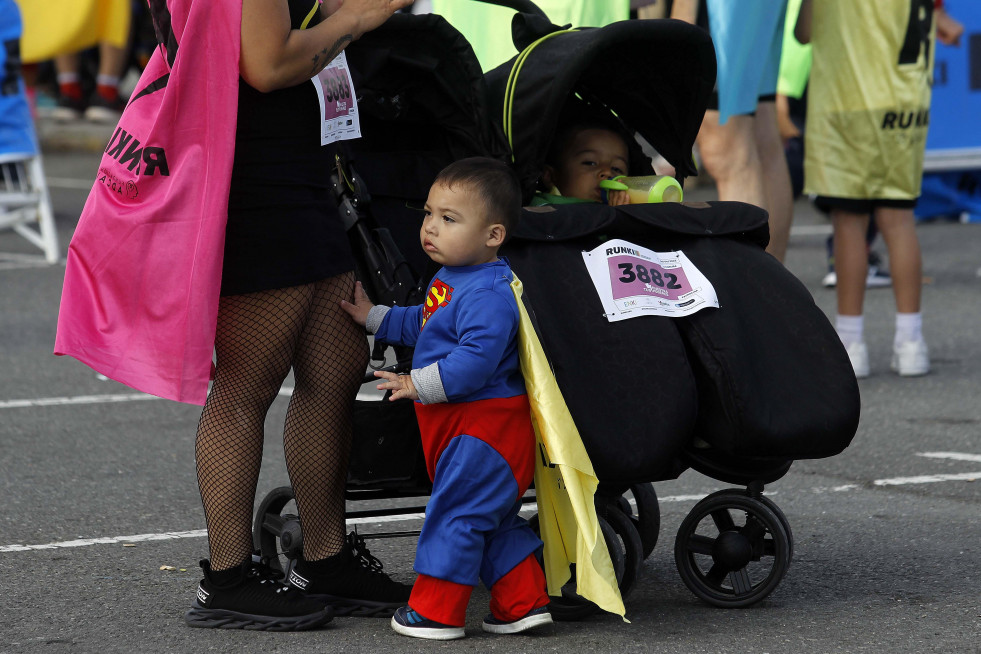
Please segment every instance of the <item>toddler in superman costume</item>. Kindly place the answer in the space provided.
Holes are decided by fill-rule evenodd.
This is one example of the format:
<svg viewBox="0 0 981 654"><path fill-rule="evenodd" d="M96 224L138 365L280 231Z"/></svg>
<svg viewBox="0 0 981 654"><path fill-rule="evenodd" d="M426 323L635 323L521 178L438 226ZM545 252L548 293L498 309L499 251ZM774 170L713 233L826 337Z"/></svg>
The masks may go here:
<svg viewBox="0 0 981 654"><path fill-rule="evenodd" d="M414 398L428 472L434 484L413 565L418 575L408 605L398 610L392 620L394 630L408 636L444 640L464 637L465 612L472 591L480 579L491 590L490 614L483 620L483 630L493 633L516 633L551 624L545 576L535 554L543 544L518 513L522 496L534 480L535 438L517 351L519 312L510 284L513 278L509 265L496 254L521 213L521 195L517 177L507 165L492 159L476 157L455 162L439 173L429 193L420 238L427 255L443 266L432 280L425 304L408 307L373 306L359 284L355 290L355 303L342 302L342 307L380 341L415 347L411 374L374 373L386 380L377 387L394 391L390 399Z"/></svg>

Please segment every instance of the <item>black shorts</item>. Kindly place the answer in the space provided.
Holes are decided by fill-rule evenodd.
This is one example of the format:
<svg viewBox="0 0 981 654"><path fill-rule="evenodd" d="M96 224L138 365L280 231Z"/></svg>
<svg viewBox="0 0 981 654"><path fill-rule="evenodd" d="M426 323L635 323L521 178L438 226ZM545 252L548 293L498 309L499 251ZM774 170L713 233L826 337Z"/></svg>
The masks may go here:
<svg viewBox="0 0 981 654"><path fill-rule="evenodd" d="M823 212L827 213L835 209L860 214L870 214L877 208L885 208L908 209L914 208L918 200L882 199L865 199L843 198L824 196L815 196L814 201L815 206Z"/></svg>

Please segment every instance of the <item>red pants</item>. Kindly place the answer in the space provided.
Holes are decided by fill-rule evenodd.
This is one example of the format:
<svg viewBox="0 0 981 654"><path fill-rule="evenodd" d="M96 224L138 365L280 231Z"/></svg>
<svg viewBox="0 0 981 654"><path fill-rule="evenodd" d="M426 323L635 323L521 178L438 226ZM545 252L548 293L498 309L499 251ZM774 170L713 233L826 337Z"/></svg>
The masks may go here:
<svg viewBox="0 0 981 654"><path fill-rule="evenodd" d="M491 596L490 609L495 618L504 621L512 621L522 617L532 610L547 605L549 600L546 590L546 581L543 570L534 555L530 555L502 577L490 588ZM425 575L419 575L414 585L409 601L409 606L423 617L452 626L464 626L467 606L474 587L443 580Z"/></svg>

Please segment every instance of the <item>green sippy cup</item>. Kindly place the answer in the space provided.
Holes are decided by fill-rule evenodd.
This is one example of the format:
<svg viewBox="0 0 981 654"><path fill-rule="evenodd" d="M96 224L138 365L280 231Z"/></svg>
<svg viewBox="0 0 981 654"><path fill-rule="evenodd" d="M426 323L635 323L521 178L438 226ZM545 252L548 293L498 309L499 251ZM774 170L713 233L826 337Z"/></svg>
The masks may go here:
<svg viewBox="0 0 981 654"><path fill-rule="evenodd" d="M683 198L683 189L679 182L673 177L667 175L631 176L618 176L614 178L600 181L600 187L609 190L627 190L631 204L666 202L681 202Z"/></svg>

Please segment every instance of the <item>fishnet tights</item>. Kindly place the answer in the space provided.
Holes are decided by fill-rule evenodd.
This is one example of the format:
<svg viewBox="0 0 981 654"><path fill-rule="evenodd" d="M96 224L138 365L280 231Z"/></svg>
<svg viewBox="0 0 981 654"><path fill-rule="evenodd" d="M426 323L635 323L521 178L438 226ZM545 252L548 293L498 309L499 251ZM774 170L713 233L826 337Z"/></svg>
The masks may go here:
<svg viewBox="0 0 981 654"><path fill-rule="evenodd" d="M347 273L314 284L221 298L216 338L216 376L198 426L195 450L198 482L206 517L212 569L223 570L241 564L252 555L252 515L261 460L266 415L292 365L296 384L285 419L284 445L287 468L303 526L305 559L318 560L339 552L344 540L344 491L351 440L352 405L367 364L368 350L364 333L339 306L339 300L353 297L354 274Z"/></svg>

